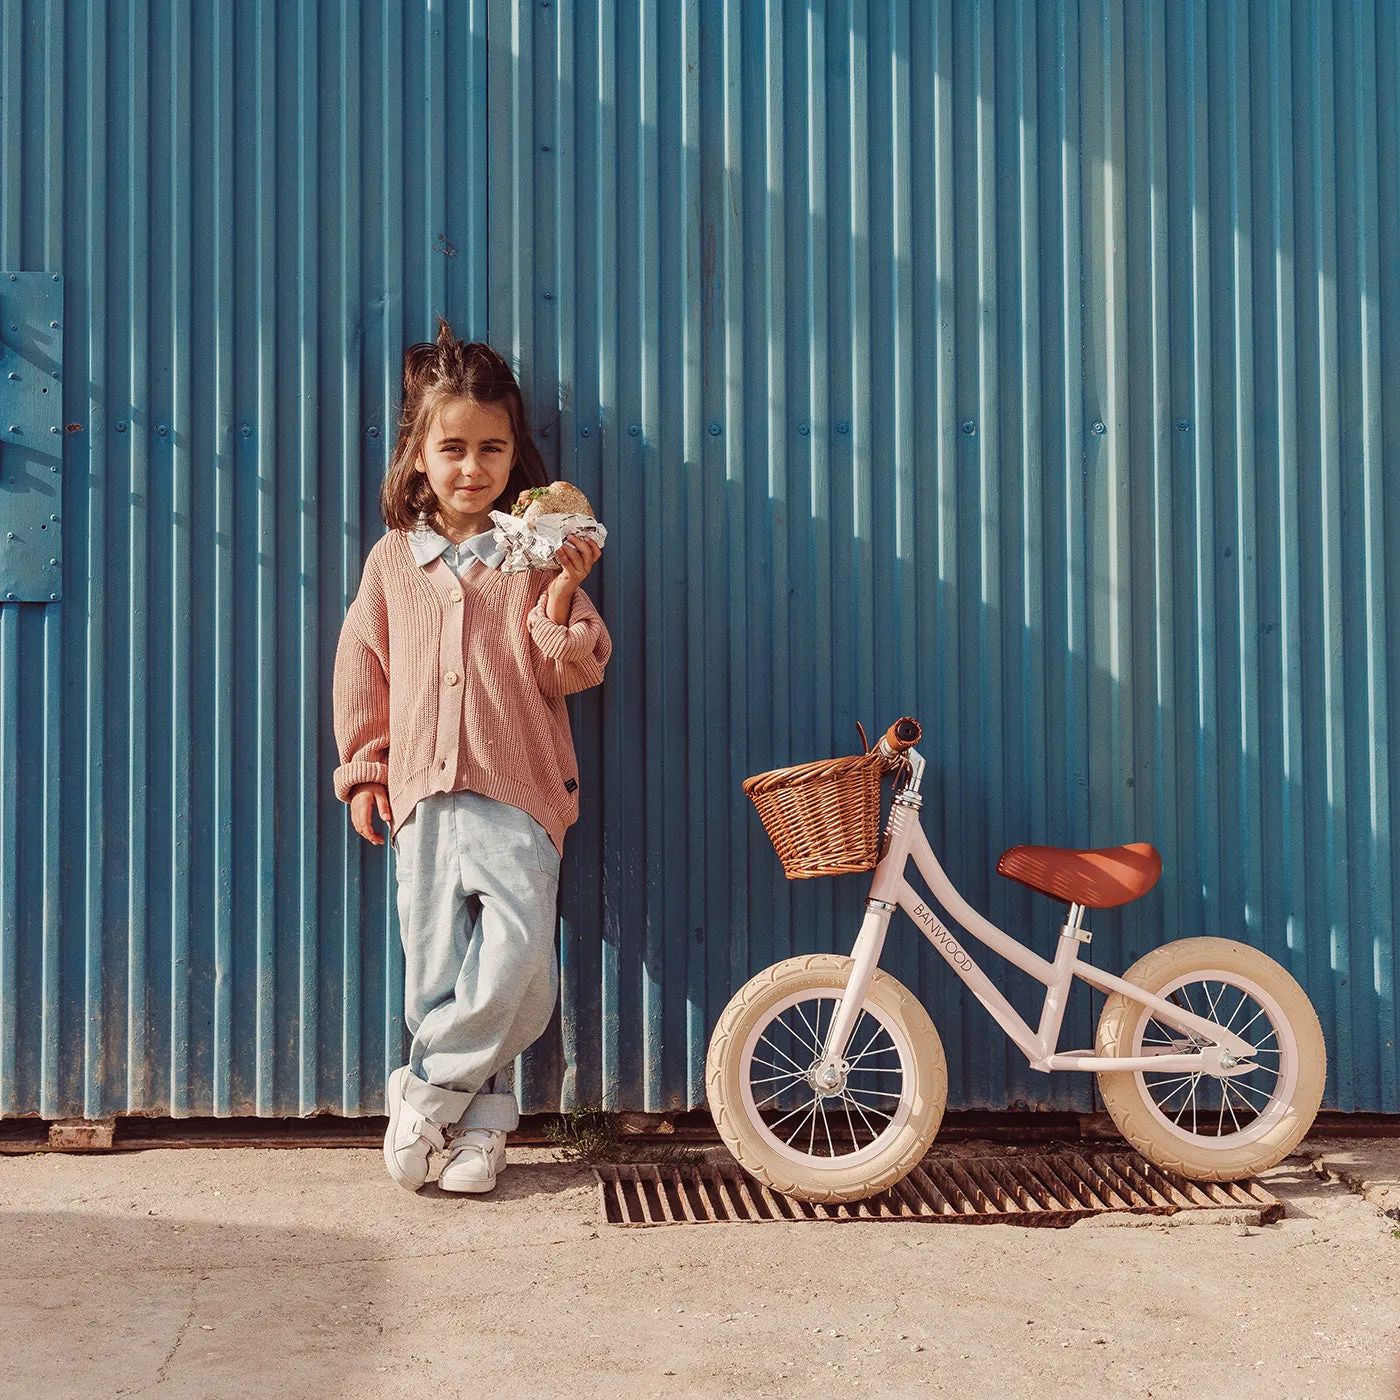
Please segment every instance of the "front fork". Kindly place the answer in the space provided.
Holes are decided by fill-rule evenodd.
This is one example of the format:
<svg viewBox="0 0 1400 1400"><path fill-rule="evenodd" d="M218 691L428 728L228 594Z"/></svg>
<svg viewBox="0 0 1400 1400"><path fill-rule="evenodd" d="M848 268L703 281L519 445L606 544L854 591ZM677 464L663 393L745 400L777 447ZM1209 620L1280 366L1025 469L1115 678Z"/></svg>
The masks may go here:
<svg viewBox="0 0 1400 1400"><path fill-rule="evenodd" d="M813 1070L813 1088L822 1093L837 1093L843 1086L848 1067L844 1060L844 1050L848 1044L880 956L888 927L895 905L873 898L867 901L867 911L852 951L853 967L836 1014L828 1030L819 1060Z"/></svg>
<svg viewBox="0 0 1400 1400"><path fill-rule="evenodd" d="M887 827L886 851L876 870L866 913L852 951L853 965L843 996L813 1071L814 1086L819 1092L832 1093L842 1088L848 1068L843 1057L880 957L900 886L921 804L919 788L925 761L915 755L909 782L895 795Z"/></svg>

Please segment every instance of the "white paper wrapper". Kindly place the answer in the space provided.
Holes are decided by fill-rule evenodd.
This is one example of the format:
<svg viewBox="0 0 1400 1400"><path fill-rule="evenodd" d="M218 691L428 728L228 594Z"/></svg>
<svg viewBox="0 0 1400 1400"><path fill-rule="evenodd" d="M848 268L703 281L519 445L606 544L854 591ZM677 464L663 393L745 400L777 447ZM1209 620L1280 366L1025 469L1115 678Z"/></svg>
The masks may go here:
<svg viewBox="0 0 1400 1400"><path fill-rule="evenodd" d="M518 572L530 569L560 570L553 556L569 536L595 540L601 547L605 542L607 534L603 524L586 515L548 513L539 515L533 527L527 527L522 520L507 513L493 511L490 517L495 527L493 534L494 542L504 553L505 557L500 566L502 572Z"/></svg>

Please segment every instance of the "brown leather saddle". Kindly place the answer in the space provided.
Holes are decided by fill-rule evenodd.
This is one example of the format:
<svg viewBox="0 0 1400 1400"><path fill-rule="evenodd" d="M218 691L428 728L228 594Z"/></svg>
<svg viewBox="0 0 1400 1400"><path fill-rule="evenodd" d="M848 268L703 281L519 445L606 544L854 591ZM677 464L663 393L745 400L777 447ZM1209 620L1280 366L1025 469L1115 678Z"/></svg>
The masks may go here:
<svg viewBox="0 0 1400 1400"><path fill-rule="evenodd" d="M1157 883L1162 871L1162 859L1154 847L1146 843L1134 843L1110 848L1083 850L1036 846L1016 846L1004 852L997 865L998 873L1060 900L1093 908L1107 908L1126 904L1146 893Z"/></svg>

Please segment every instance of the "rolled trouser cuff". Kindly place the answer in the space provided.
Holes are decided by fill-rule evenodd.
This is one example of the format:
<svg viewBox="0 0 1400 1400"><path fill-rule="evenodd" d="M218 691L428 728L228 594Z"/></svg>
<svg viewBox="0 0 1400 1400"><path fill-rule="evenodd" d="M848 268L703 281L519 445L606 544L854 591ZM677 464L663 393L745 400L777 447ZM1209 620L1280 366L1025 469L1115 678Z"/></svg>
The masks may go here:
<svg viewBox="0 0 1400 1400"><path fill-rule="evenodd" d="M457 1125L459 1130L478 1129L492 1129L508 1132L514 1132L519 1126L519 1110L517 1101L513 1093L478 1093L471 1101Z"/></svg>
<svg viewBox="0 0 1400 1400"><path fill-rule="evenodd" d="M454 1090L432 1084L411 1073L405 1077L403 1089L403 1100L429 1120L440 1125L451 1125L459 1121L469 1109L475 1096L470 1092Z"/></svg>

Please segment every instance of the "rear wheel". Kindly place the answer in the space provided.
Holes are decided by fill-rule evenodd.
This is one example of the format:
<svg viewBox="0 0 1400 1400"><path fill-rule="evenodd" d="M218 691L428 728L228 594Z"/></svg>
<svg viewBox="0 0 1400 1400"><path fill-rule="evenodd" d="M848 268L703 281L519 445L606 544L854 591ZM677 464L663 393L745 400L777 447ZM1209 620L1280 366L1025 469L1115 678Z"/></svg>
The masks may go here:
<svg viewBox="0 0 1400 1400"><path fill-rule="evenodd" d="M937 1032L922 1005L894 978L877 969L851 1035L839 1084L818 1087L815 1072L821 1049L854 964L849 957L819 954L785 960L757 975L735 994L718 1022L709 1047L706 1077L709 1104L721 1137L744 1169L777 1192L805 1200L835 1202L859 1199L883 1190L906 1175L924 1157L941 1121L947 1094L946 1062Z"/></svg>
<svg viewBox="0 0 1400 1400"><path fill-rule="evenodd" d="M1146 955L1124 974L1125 980L1244 1037L1257 1049L1244 1068L1227 1077L1200 1073L1130 1071L1098 1073L1099 1090L1120 1133L1150 1160L1192 1179L1223 1181L1247 1177L1276 1164L1296 1146L1311 1125L1321 1101L1326 1076L1326 1049L1317 1015L1302 988L1282 966L1257 949L1223 938L1194 938L1170 943ZM1147 1006L1114 992L1107 999L1098 1027L1097 1048L1101 1057L1193 1052L1210 1042L1164 1024Z"/></svg>

